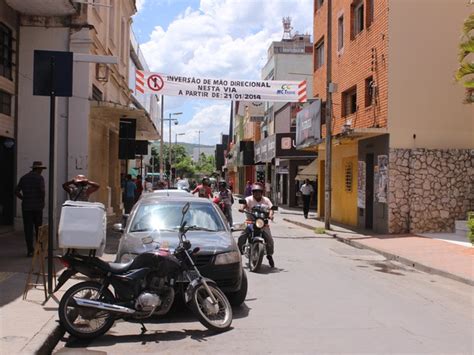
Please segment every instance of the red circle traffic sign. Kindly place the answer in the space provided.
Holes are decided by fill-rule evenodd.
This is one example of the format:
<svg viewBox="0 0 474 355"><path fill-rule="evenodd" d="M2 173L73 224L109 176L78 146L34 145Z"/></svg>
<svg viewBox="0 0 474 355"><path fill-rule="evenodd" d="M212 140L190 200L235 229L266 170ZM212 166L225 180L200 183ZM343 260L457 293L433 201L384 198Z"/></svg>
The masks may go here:
<svg viewBox="0 0 474 355"><path fill-rule="evenodd" d="M159 75L155 74L151 75L150 75L147 80L147 84L150 89L154 91L158 91L162 89L164 85L164 81L163 80Z"/></svg>

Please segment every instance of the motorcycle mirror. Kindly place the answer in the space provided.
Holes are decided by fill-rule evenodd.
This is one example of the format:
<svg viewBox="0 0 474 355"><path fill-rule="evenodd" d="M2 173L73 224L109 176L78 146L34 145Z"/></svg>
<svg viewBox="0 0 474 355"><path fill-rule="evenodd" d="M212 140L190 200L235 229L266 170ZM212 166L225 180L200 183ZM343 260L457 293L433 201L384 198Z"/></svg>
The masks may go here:
<svg viewBox="0 0 474 355"><path fill-rule="evenodd" d="M183 233L184 233L186 224L187 224L187 221L183 221L183 222L180 227L180 232Z"/></svg>
<svg viewBox="0 0 474 355"><path fill-rule="evenodd" d="M199 247L195 247L192 252L191 254L197 254L200 250L200 248Z"/></svg>
<svg viewBox="0 0 474 355"><path fill-rule="evenodd" d="M246 199L239 199L238 203L239 201L239 204L246 204Z"/></svg>
<svg viewBox="0 0 474 355"><path fill-rule="evenodd" d="M190 205L190 203L188 202L183 206L182 213L184 215L188 212Z"/></svg>
<svg viewBox="0 0 474 355"><path fill-rule="evenodd" d="M271 210L276 211L278 210L278 206L272 206Z"/></svg>
<svg viewBox="0 0 474 355"><path fill-rule="evenodd" d="M189 250L191 247L191 242L189 240L185 240L184 239L183 244L184 249Z"/></svg>

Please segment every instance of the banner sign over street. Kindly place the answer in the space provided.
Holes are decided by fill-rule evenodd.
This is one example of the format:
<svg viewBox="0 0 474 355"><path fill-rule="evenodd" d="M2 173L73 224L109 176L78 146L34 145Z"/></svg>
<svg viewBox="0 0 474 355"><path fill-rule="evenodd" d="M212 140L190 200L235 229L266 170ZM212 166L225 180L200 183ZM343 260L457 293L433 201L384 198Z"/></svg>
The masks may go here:
<svg viewBox="0 0 474 355"><path fill-rule="evenodd" d="M244 101L298 102L306 102L306 81L259 81L237 80L205 78L190 77L153 73L136 70L136 90L143 94L152 94L189 97L208 99L214 99Z"/></svg>

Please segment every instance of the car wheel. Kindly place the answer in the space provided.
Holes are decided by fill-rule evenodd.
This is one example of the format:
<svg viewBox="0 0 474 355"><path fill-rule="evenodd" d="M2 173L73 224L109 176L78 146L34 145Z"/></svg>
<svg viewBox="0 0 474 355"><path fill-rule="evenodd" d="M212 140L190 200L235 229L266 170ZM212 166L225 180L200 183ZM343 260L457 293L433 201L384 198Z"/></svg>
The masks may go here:
<svg viewBox="0 0 474 355"><path fill-rule="evenodd" d="M244 270L242 270L242 277L241 286L239 291L233 292L228 294L228 299L231 305L235 307L241 306L242 304L245 300L247 294L248 286L248 282L246 274Z"/></svg>

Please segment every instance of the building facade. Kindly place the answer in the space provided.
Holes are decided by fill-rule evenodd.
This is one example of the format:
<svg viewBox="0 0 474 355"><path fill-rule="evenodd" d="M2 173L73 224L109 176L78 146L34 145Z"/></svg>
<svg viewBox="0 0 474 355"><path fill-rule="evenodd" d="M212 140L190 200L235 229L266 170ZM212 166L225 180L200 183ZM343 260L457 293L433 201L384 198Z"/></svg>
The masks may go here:
<svg viewBox="0 0 474 355"><path fill-rule="evenodd" d="M109 214L121 213L121 197L120 174L124 170L119 158L120 120L125 118L136 120L136 139L157 139L159 134L149 115L142 109L134 107L129 86L130 34L131 17L136 11L134 0L79 3L67 0L56 0L45 3L31 0L4 0L1 4L17 16L17 55L19 59L17 82L17 101L15 142L17 147L16 154L15 180L30 170L32 161L40 160L47 164L49 160L49 98L32 95L33 61L34 49L74 52L73 76L73 96L56 98L56 147L55 192L55 216L58 216L60 206L67 197L60 185L81 173L102 186L91 198L105 204ZM15 212L19 222L21 214L19 203ZM106 64L111 58L116 58L115 64ZM49 169L43 175L48 180Z"/></svg>
<svg viewBox="0 0 474 355"><path fill-rule="evenodd" d="M0 225L9 225L13 224L14 212L15 161L16 139L17 106L18 74L17 66L18 62L17 49L18 41L18 18L16 13L6 4L4 0L0 0L0 165L2 168L2 174L0 174Z"/></svg>
<svg viewBox="0 0 474 355"><path fill-rule="evenodd" d="M272 200L279 204L289 206L297 206L300 201L296 198L301 182L295 179L299 172L316 158L315 151L297 151L295 143L296 121L297 112L303 107L299 103L267 102L264 105L264 120L261 125L261 142L256 143L255 150L255 162L264 166L258 165L263 181L271 190L266 192ZM312 78L313 46L309 35L296 34L286 39L270 44L267 61L262 70L261 76L263 80L286 80L301 81L306 80L308 93L312 92L313 82ZM316 182L316 177L312 180Z"/></svg>
<svg viewBox="0 0 474 355"><path fill-rule="evenodd" d="M432 2L427 0L413 2L390 0L332 0L331 82L335 84L336 90L333 94L332 199L331 217L333 221L385 233L397 233L453 230L455 219L466 219L466 212L474 207L473 154L474 141L472 107L463 104L464 91L451 81L457 65L457 45L463 19L469 15L469 6L462 0ZM314 16L314 96L326 102L327 49L327 2L315 1ZM318 176L323 178L325 165L325 148L322 142L313 146L318 152ZM319 195L318 208L320 216L324 216L324 179L320 177L318 187ZM437 23L423 28L419 23ZM324 139L326 130L323 123L322 134Z"/></svg>

